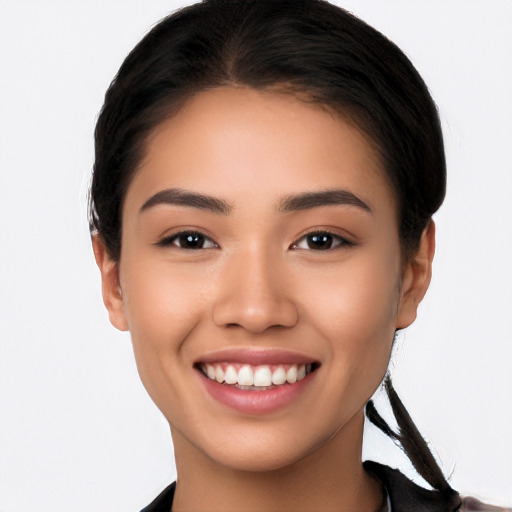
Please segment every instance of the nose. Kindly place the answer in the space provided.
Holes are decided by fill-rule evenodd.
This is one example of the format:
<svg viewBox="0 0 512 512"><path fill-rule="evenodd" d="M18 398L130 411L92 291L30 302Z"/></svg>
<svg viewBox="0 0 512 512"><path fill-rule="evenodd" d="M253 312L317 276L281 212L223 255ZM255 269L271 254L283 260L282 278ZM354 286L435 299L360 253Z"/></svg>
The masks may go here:
<svg viewBox="0 0 512 512"><path fill-rule="evenodd" d="M291 296L291 290L281 264L269 255L260 247L255 247L229 259L226 263L218 281L217 295L213 308L213 320L218 326L225 327L238 326L254 333L262 333L272 327L292 327L298 322L298 313L296 305Z"/></svg>

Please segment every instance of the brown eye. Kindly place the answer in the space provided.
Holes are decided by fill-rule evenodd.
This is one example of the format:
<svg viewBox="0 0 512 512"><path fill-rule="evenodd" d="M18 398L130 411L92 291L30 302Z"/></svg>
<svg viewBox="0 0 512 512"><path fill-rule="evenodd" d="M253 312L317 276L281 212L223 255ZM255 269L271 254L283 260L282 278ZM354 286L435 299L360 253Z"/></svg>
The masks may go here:
<svg viewBox="0 0 512 512"><path fill-rule="evenodd" d="M328 234L313 234L306 237L307 244L310 249L314 249L321 250L330 249L333 244L333 237Z"/></svg>
<svg viewBox="0 0 512 512"><path fill-rule="evenodd" d="M354 245L352 243L340 236L327 232L313 232L304 236L297 242L291 248L300 249L323 251L336 248L342 246Z"/></svg>
<svg viewBox="0 0 512 512"><path fill-rule="evenodd" d="M175 246L181 249L185 249L194 250L216 248L217 246L211 239L199 232L190 231L188 232L184 232L178 233L159 242L158 245L163 246Z"/></svg>

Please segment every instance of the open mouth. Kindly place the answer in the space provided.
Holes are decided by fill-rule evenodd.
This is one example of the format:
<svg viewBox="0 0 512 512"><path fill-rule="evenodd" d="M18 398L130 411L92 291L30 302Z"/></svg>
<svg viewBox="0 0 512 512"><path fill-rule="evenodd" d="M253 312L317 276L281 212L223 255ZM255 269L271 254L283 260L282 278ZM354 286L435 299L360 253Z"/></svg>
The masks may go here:
<svg viewBox="0 0 512 512"><path fill-rule="evenodd" d="M294 384L302 380L308 375L316 370L320 366L316 363L298 364L287 364L257 365L223 362L212 362L210 363L199 363L195 366L209 379L215 381L220 384L231 386L239 389L252 391L273 389L279 387Z"/></svg>

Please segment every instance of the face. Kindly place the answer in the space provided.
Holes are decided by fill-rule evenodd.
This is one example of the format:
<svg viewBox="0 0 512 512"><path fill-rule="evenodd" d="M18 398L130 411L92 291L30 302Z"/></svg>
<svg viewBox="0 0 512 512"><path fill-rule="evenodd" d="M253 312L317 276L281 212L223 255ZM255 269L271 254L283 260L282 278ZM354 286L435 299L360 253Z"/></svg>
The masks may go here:
<svg viewBox="0 0 512 512"><path fill-rule="evenodd" d="M196 95L179 113L156 128L147 145L147 153L127 191L122 214L122 250L119 265L100 255L105 299L113 325L130 331L139 372L147 391L169 421L176 449L195 453L231 468L257 470L281 468L305 457L346 433L386 373L394 331L412 321L418 300L408 300L415 281L413 266L403 271L394 199L376 154L361 132L330 113L288 96L242 88L220 88Z"/></svg>

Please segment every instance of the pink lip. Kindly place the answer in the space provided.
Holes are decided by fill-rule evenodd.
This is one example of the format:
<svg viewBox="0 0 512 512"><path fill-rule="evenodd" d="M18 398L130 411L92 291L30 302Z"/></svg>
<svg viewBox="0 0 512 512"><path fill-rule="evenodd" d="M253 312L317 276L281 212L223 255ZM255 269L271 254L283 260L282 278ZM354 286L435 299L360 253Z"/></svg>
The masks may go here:
<svg viewBox="0 0 512 512"><path fill-rule="evenodd" d="M292 384L286 384L269 389L253 390L245 390L231 385L221 384L205 376L201 370L197 369L198 378L206 391L213 399L241 413L252 415L271 413L290 404L300 396L310 385L314 378L316 371L308 374L304 379ZM304 364L315 363L315 359L296 352L279 350L264 350L244 349L231 350L216 351L216 352L203 356L198 363L210 363L223 362L251 364L255 366L259 365L294 364L300 365Z"/></svg>
<svg viewBox="0 0 512 512"><path fill-rule="evenodd" d="M315 373L315 372L310 373L302 380L293 384L285 384L272 389L254 390L245 390L229 385L219 383L206 377L198 371L203 385L210 396L219 402L245 414L266 414L288 405L296 399L309 385Z"/></svg>
<svg viewBox="0 0 512 512"><path fill-rule="evenodd" d="M204 387L210 396L221 403L244 414L256 415L269 413L286 406L293 402L310 384L316 372L310 373L303 379L293 384L285 384L272 389L256 390L252 391L248 390L243 390L233 386L219 383L206 377L200 372L198 372Z"/></svg>
<svg viewBox="0 0 512 512"><path fill-rule="evenodd" d="M226 349L206 354L196 361L196 363L206 363L227 362L245 364L256 365L297 364L299 365L317 362L313 358L297 352L277 349Z"/></svg>

